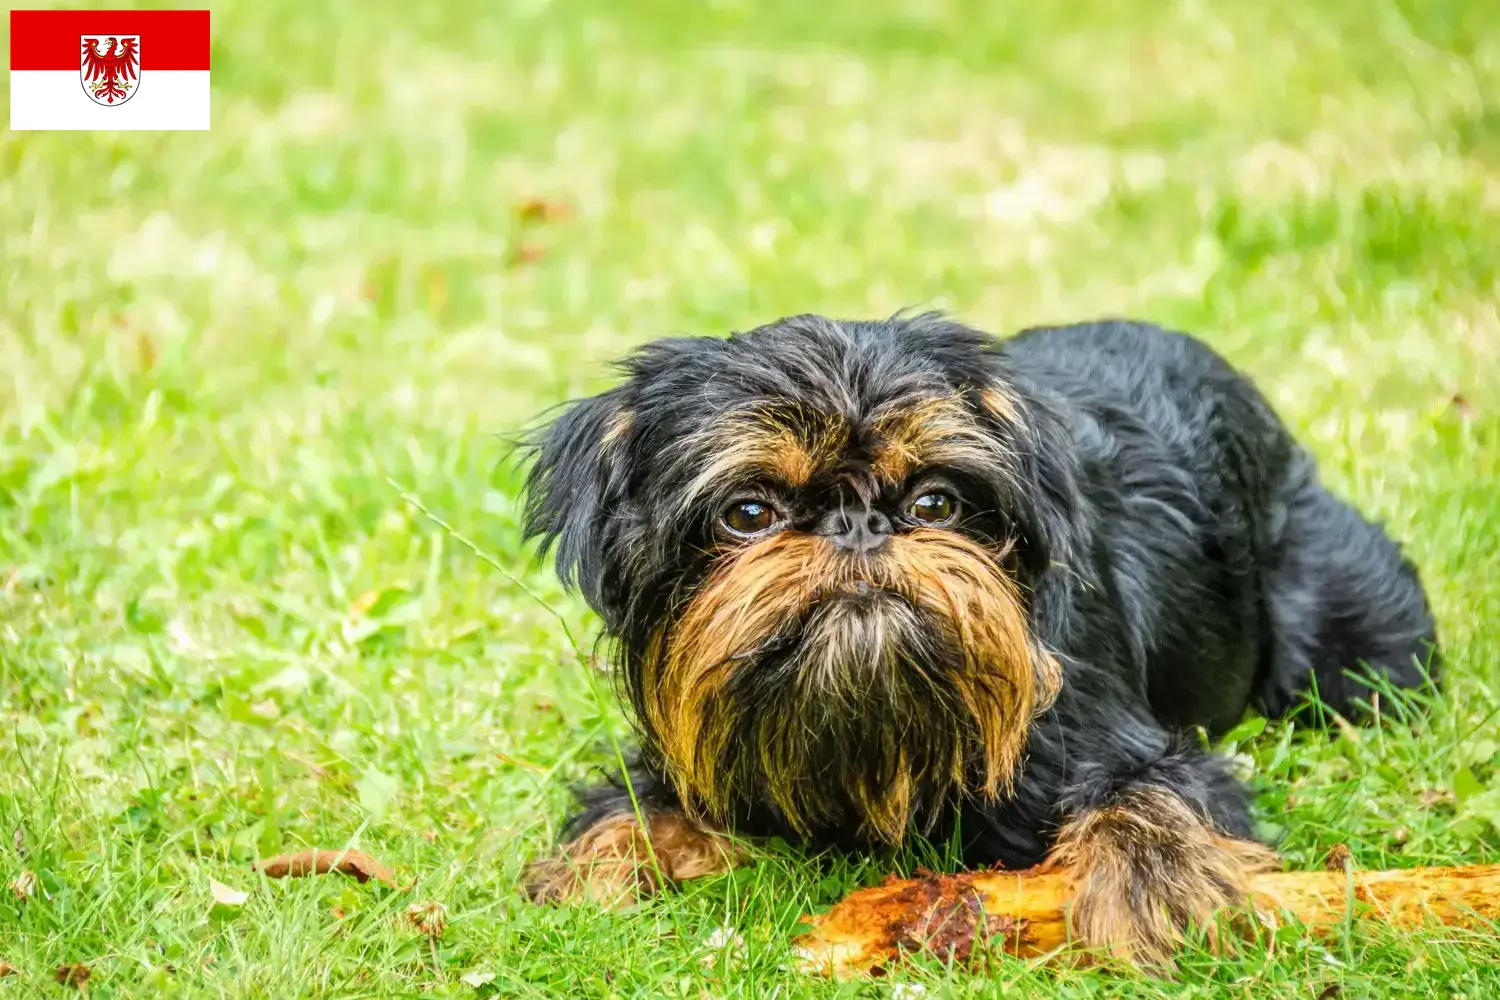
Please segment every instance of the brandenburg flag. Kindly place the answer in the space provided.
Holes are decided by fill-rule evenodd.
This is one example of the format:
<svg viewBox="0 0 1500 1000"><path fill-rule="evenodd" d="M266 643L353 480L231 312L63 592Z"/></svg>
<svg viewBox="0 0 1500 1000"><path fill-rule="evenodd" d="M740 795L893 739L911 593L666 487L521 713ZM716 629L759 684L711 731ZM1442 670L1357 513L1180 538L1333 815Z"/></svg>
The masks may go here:
<svg viewBox="0 0 1500 1000"><path fill-rule="evenodd" d="M10 25L10 129L15 130L202 130L210 127L210 38L208 10L13 10Z"/></svg>

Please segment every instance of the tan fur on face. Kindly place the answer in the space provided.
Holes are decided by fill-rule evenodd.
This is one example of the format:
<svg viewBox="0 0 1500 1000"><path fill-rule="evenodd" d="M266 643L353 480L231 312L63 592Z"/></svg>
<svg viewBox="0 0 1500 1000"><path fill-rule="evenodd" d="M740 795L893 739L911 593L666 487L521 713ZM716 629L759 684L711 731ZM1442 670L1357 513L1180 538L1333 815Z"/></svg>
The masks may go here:
<svg viewBox="0 0 1500 1000"><path fill-rule="evenodd" d="M1260 845L1219 835L1182 798L1165 789L1143 788L1130 791L1115 804L1086 812L1063 828L1048 864L1070 870L1076 883L1075 896L1069 918L1071 932L1086 945L1119 958L1162 964L1169 963L1189 923L1205 931L1213 944L1218 942L1214 913L1245 901L1249 876L1278 867L1275 854Z"/></svg>
<svg viewBox="0 0 1500 1000"><path fill-rule="evenodd" d="M525 889L534 902L557 903L585 899L606 907L622 906L684 880L728 871L747 860L743 850L722 834L694 823L678 811L648 814L645 830L632 812L605 817L561 848L560 856L531 862L524 877Z"/></svg>
<svg viewBox="0 0 1500 1000"><path fill-rule="evenodd" d="M871 468L877 476L890 483L903 483L917 468L944 465L1005 468L1010 457L978 421L960 393L935 397L895 409L878 417L873 424L878 440ZM1007 394L996 386L983 393L983 402L998 418L1015 419L1014 405Z"/></svg>
<svg viewBox="0 0 1500 1000"><path fill-rule="evenodd" d="M686 454L709 456L688 487L687 496L690 501L721 482L761 475L772 477L791 487L803 486L818 470L834 460L847 441L847 425L837 417L811 412L799 414L796 421L785 420L775 414L753 409L727 415L699 440L690 439L682 443Z"/></svg>
<svg viewBox="0 0 1500 1000"><path fill-rule="evenodd" d="M720 786L718 764L731 734L730 721L711 710L718 693L746 660L823 596L848 593L859 584L894 595L942 623L949 644L964 654L960 671L950 679L979 738L978 760L959 759L951 780L962 789L969 766L981 776L976 791L992 798L1008 788L1032 718L1050 704L1060 682L1060 666L1031 639L1020 594L991 552L952 531L926 529L892 537L881 551L870 557L853 560L838 552L823 538L787 531L743 549L718 569L693 599L670 634L659 634L648 650L642 676L648 721L671 765L669 771L685 801L701 804L711 817L724 817L732 790ZM861 794L867 825L887 839L899 840L904 830L906 801L914 775L899 772L890 787ZM806 777L761 750L768 790L793 827L805 828L800 807ZM810 668L838 673L889 668L842 659L836 634L818 647L827 663L814 662Z"/></svg>
<svg viewBox="0 0 1500 1000"><path fill-rule="evenodd" d="M1016 423L1019 417L1015 395L1009 386L998 384L985 388L981 394L981 401L986 411L996 419L1009 423Z"/></svg>

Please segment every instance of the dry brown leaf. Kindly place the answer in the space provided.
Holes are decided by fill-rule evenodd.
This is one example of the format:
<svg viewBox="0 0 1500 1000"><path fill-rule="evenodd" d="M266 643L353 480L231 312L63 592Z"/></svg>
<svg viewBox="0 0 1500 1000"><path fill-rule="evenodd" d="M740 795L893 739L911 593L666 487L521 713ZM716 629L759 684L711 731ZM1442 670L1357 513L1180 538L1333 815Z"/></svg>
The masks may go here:
<svg viewBox="0 0 1500 1000"><path fill-rule="evenodd" d="M271 878L298 877L325 873L334 870L353 877L362 884L373 879L397 889L394 871L390 867L360 851L334 851L315 848L292 854L285 854L258 861L251 867Z"/></svg>
<svg viewBox="0 0 1500 1000"><path fill-rule="evenodd" d="M23 900L37 896L40 881L35 873L28 870L22 872L9 883L9 887L17 900Z"/></svg>
<svg viewBox="0 0 1500 1000"><path fill-rule="evenodd" d="M20 970L7 962L0 960L0 978L3 978L19 974Z"/></svg>
<svg viewBox="0 0 1500 1000"><path fill-rule="evenodd" d="M81 989L91 977L91 971L85 963L71 963L59 967L55 973L56 982L61 985Z"/></svg>
<svg viewBox="0 0 1500 1000"><path fill-rule="evenodd" d="M569 203L542 197L531 197L520 202L516 208L517 217L523 222L561 222L573 217L573 208Z"/></svg>
<svg viewBox="0 0 1500 1000"><path fill-rule="evenodd" d="M1354 863L1352 853L1346 844L1340 843L1332 847L1325 859L1324 866L1326 870L1341 872L1353 867Z"/></svg>

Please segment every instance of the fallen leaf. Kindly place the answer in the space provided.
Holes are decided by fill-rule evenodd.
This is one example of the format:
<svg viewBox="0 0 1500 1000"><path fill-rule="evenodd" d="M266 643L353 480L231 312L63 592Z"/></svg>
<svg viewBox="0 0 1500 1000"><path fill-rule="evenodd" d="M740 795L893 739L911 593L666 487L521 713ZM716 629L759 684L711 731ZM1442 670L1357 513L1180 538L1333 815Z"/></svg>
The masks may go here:
<svg viewBox="0 0 1500 1000"><path fill-rule="evenodd" d="M55 975L56 982L61 985L81 989L91 976L91 970L83 963L70 963L57 968Z"/></svg>
<svg viewBox="0 0 1500 1000"><path fill-rule="evenodd" d="M1419 793L1418 804L1425 809L1429 809L1436 805L1443 804L1452 804L1455 800L1455 796L1452 791L1445 789L1428 789Z"/></svg>
<svg viewBox="0 0 1500 1000"><path fill-rule="evenodd" d="M492 982L495 978L495 973L490 971L471 971L459 977L461 982L473 988L477 989Z"/></svg>
<svg viewBox="0 0 1500 1000"><path fill-rule="evenodd" d="M20 970L7 962L0 960L0 978L8 977L19 974Z"/></svg>
<svg viewBox="0 0 1500 1000"><path fill-rule="evenodd" d="M1317 1000L1334 1000L1341 996L1342 990L1340 985L1336 984L1331 984L1321 991L1318 995Z"/></svg>
<svg viewBox="0 0 1500 1000"><path fill-rule="evenodd" d="M397 887L394 872L390 867L362 852L322 850L313 848L293 854L285 854L258 861L251 867L271 878L298 877L325 873L335 870L353 877L362 884L374 879L394 888Z"/></svg>
<svg viewBox="0 0 1500 1000"><path fill-rule="evenodd" d="M24 900L36 896L39 888L39 882L37 876L33 871L23 871L14 879L10 881L9 887L17 900Z"/></svg>
<svg viewBox="0 0 1500 1000"><path fill-rule="evenodd" d="M1324 861L1325 869L1331 871L1345 871L1354 866L1352 853L1346 844L1340 843L1334 845L1330 850Z"/></svg>
<svg viewBox="0 0 1500 1000"><path fill-rule="evenodd" d="M569 203L542 197L531 197L520 202L516 208L516 215L522 222L556 222L565 221L573 216L573 208Z"/></svg>
<svg viewBox="0 0 1500 1000"><path fill-rule="evenodd" d="M249 892L237 890L213 879L209 880L210 891L215 904L236 908L242 906L249 898Z"/></svg>
<svg viewBox="0 0 1500 1000"><path fill-rule="evenodd" d="M408 923L421 933L432 938L440 937L446 928L447 914L446 908L440 903L434 902L413 903L406 910L404 916Z"/></svg>

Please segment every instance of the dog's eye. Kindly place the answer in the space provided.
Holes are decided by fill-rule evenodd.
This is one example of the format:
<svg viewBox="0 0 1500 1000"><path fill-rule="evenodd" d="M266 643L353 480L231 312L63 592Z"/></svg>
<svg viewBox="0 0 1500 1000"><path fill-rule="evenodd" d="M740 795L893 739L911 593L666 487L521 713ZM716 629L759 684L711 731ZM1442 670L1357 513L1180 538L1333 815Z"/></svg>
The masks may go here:
<svg viewBox="0 0 1500 1000"><path fill-rule="evenodd" d="M729 506L722 515L723 525L736 534L746 536L757 535L767 530L777 522L777 515L769 505L758 501L742 501Z"/></svg>
<svg viewBox="0 0 1500 1000"><path fill-rule="evenodd" d="M947 494L939 492L931 492L918 497L909 504L906 514L911 520L922 525L933 526L946 524L954 518L957 510L957 502Z"/></svg>

